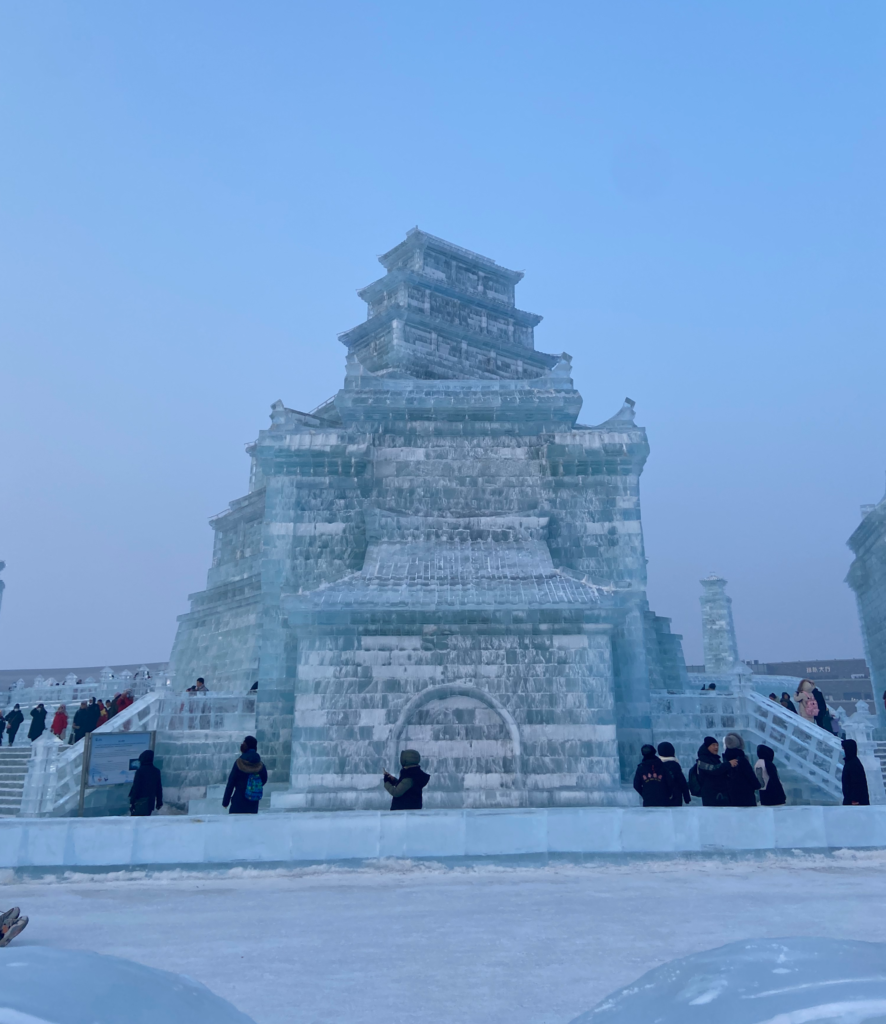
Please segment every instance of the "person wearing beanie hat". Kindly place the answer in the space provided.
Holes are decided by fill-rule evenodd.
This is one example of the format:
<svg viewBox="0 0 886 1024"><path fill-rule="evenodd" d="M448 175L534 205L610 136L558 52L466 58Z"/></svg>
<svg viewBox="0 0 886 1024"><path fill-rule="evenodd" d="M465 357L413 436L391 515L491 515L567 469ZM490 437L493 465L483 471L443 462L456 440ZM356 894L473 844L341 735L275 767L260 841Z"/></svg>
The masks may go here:
<svg viewBox="0 0 886 1024"><path fill-rule="evenodd" d="M664 741L658 744L657 750L669 788L669 806L682 807L684 803L691 804L691 794L681 766L675 755L675 748L670 742Z"/></svg>
<svg viewBox="0 0 886 1024"><path fill-rule="evenodd" d="M869 794L865 770L857 754L857 742L852 739L844 739L841 744L844 751L844 763L842 777L843 805L866 806L870 804Z"/></svg>
<svg viewBox="0 0 886 1024"><path fill-rule="evenodd" d="M698 751L696 765L696 773L701 790L702 802L704 806L726 806L728 802L725 776L729 766L722 763L719 754L719 743L714 737L706 736Z"/></svg>
<svg viewBox="0 0 886 1024"><path fill-rule="evenodd" d="M423 791L431 777L420 768L420 753L412 749L405 749L400 754L401 771L398 779L385 770L383 782L385 788L392 798L390 810L423 809Z"/></svg>
<svg viewBox="0 0 886 1024"><path fill-rule="evenodd" d="M727 766L726 779L726 792L729 807L757 807L756 791L762 786L745 754L743 740L739 734L732 732L726 735L724 760Z"/></svg>
<svg viewBox="0 0 886 1024"><path fill-rule="evenodd" d="M644 807L665 807L670 805L670 790L663 763L659 759L653 746L646 744L641 747L642 759L636 770L633 782L633 786L642 799Z"/></svg>
<svg viewBox="0 0 886 1024"><path fill-rule="evenodd" d="M267 770L258 753L256 738L250 735L245 737L240 747L241 756L236 760L230 772L223 796L222 807L229 808L229 814L257 814L263 794L263 789L268 780Z"/></svg>
<svg viewBox="0 0 886 1024"><path fill-rule="evenodd" d="M778 771L774 763L774 750L768 746L761 744L756 749L758 759L754 766L754 770L760 784L760 803L764 806L780 806L786 804L786 796L778 775Z"/></svg>

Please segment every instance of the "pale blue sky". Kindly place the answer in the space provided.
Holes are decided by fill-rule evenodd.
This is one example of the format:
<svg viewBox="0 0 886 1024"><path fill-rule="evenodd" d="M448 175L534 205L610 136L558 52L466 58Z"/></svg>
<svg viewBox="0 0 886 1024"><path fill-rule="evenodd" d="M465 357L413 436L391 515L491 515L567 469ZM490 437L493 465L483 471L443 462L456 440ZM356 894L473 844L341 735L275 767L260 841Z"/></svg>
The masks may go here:
<svg viewBox="0 0 886 1024"><path fill-rule="evenodd" d="M652 606L684 634L687 660L700 658L699 578L713 569L730 580L742 656L764 660L858 656L861 646L852 596L843 582L859 505L882 497L886 464L884 405L884 8L882 2L663 2L227 3L0 3L0 335L2 370L0 554L8 563L0 632L0 667L165 660L188 593L203 588L212 546L206 519L247 489L245 443L265 426L272 401L309 410L340 387L345 354L335 335L366 315L354 291L383 273L375 259L415 225L526 272L518 304L546 316L536 334L539 349L572 352L587 423L600 422L632 396L653 449L641 486Z"/></svg>

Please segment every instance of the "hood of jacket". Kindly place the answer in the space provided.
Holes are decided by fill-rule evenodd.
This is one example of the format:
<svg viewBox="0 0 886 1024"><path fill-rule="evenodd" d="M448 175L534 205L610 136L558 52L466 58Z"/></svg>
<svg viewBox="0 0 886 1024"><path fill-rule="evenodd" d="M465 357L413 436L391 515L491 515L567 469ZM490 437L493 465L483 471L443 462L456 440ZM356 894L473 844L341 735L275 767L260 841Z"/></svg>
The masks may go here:
<svg viewBox="0 0 886 1024"><path fill-rule="evenodd" d="M263 765L259 756L256 750L250 749L242 753L237 760L236 765L240 770L248 774L253 774L261 771Z"/></svg>
<svg viewBox="0 0 886 1024"><path fill-rule="evenodd" d="M757 750L756 750L758 759L770 762L774 760L774 750L769 746L761 744L757 746Z"/></svg>
<svg viewBox="0 0 886 1024"><path fill-rule="evenodd" d="M142 752L139 756L139 761L142 767L146 766L153 765L154 759L154 751L149 749Z"/></svg>
<svg viewBox="0 0 886 1024"><path fill-rule="evenodd" d="M845 754L845 758L848 759L857 757L857 741L852 739L844 739L841 744Z"/></svg>
<svg viewBox="0 0 886 1024"><path fill-rule="evenodd" d="M713 754L708 750L707 745L702 744L697 753L698 760L710 764L721 764L721 759L719 754Z"/></svg>

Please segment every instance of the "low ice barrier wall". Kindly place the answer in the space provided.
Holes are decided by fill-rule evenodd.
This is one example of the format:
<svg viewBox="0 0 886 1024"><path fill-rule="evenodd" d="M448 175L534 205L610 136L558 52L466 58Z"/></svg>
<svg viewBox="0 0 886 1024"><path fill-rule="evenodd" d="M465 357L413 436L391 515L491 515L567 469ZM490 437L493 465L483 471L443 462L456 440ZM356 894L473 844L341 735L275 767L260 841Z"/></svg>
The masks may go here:
<svg viewBox="0 0 886 1024"><path fill-rule="evenodd" d="M31 819L0 819L0 869L65 869L189 865L276 864L392 858L451 858L557 854L722 853L745 851L886 847L886 807L791 806L776 808L603 808L394 812L311 812L251 815L163 816L149 818Z"/></svg>

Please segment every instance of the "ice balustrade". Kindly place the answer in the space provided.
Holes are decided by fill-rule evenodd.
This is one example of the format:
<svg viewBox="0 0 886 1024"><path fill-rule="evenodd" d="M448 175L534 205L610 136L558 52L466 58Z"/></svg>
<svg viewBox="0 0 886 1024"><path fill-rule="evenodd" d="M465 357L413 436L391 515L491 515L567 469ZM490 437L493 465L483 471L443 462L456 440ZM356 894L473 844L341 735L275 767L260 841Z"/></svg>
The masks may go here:
<svg viewBox="0 0 886 1024"><path fill-rule="evenodd" d="M147 694L96 730L95 734L134 732L176 733L198 731L249 733L254 730L256 695L174 694L154 691ZM60 816L71 814L78 806L83 766L84 742L69 746L56 739L47 732L33 743L20 811L20 816Z"/></svg>
<svg viewBox="0 0 886 1024"><path fill-rule="evenodd" d="M129 691L136 699L156 690L156 679L141 680L117 678L79 684L63 682L56 685L44 683L11 690L4 697L3 711L6 715L17 702L27 718L30 710L42 702L49 712L55 711L60 704L65 704L70 719L81 701L94 697L107 703L117 694Z"/></svg>

